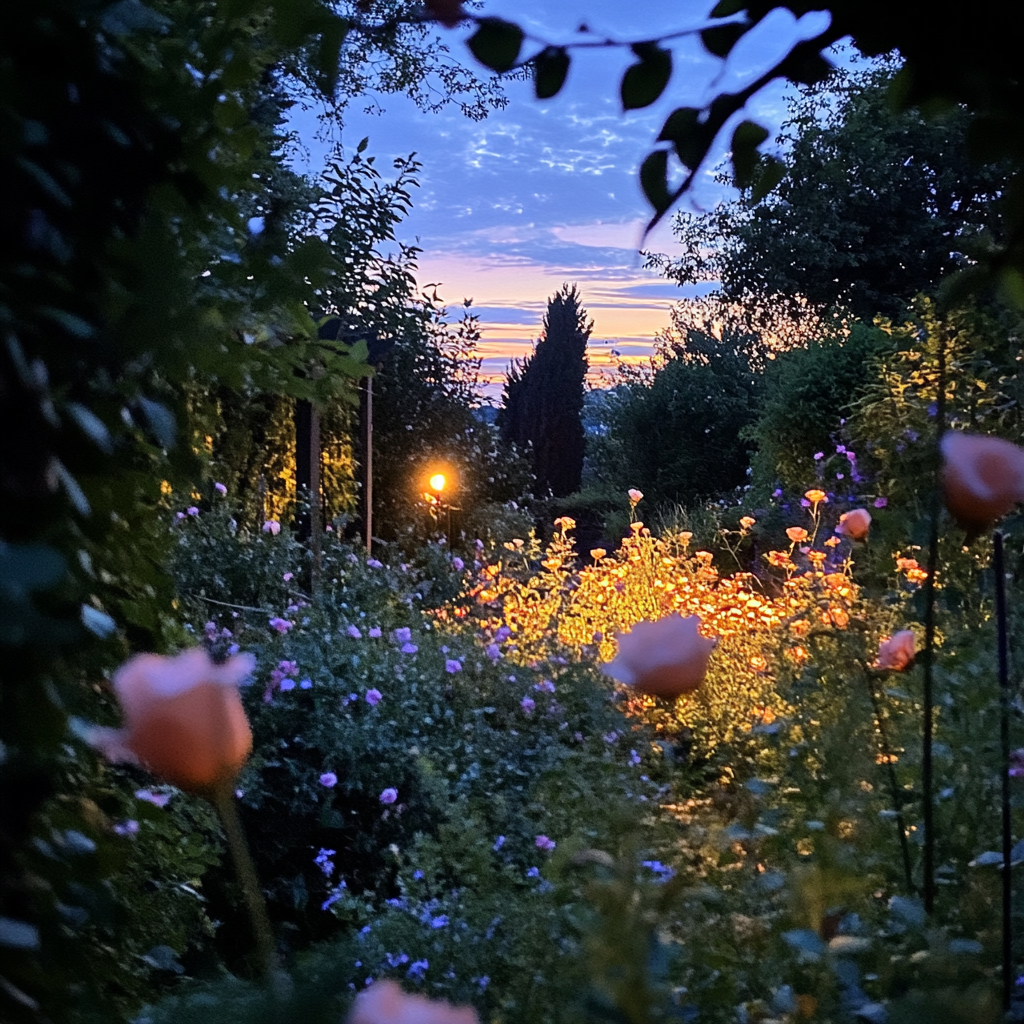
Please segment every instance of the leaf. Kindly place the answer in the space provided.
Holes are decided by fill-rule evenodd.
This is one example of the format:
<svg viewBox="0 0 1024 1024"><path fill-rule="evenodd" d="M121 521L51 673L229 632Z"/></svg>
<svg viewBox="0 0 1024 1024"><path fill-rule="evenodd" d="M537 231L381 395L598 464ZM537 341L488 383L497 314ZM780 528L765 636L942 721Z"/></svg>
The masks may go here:
<svg viewBox="0 0 1024 1024"><path fill-rule="evenodd" d="M795 68L788 71L787 77L792 81L799 84L812 85L825 79L833 70L834 65L819 53L815 53L810 55Z"/></svg>
<svg viewBox="0 0 1024 1024"><path fill-rule="evenodd" d="M654 150L644 159L639 172L640 184L646 198L656 212L660 214L666 210L671 203L671 195L668 188L667 179L667 170L668 152L664 150Z"/></svg>
<svg viewBox="0 0 1024 1024"><path fill-rule="evenodd" d="M27 950L38 949L40 944L38 929L34 925L7 917L0 917L0 946Z"/></svg>
<svg viewBox="0 0 1024 1024"><path fill-rule="evenodd" d="M548 46L538 54L534 61L534 83L536 98L545 99L555 96L561 89L565 81L570 64L570 58L568 53L564 48Z"/></svg>
<svg viewBox="0 0 1024 1024"><path fill-rule="evenodd" d="M917 927L923 926L926 920L926 913L920 900L897 896L893 896L889 902L889 909L892 914L903 920L906 924Z"/></svg>
<svg viewBox="0 0 1024 1024"><path fill-rule="evenodd" d="M475 57L485 66L500 73L510 70L517 62L524 35L523 31L518 25L496 17L484 17L479 20L477 30L466 43Z"/></svg>
<svg viewBox="0 0 1024 1024"><path fill-rule="evenodd" d="M754 205L763 199L782 181L786 173L786 165L776 157L766 156L760 162L757 176L752 188L751 201Z"/></svg>
<svg viewBox="0 0 1024 1024"><path fill-rule="evenodd" d="M758 147L769 138L769 131L752 121L744 120L735 130L732 137L731 154L735 184L741 188L749 187L759 158Z"/></svg>
<svg viewBox="0 0 1024 1024"><path fill-rule="evenodd" d="M747 5L747 0L720 0L710 12L710 16L716 18L726 17L738 12L746 9Z"/></svg>
<svg viewBox="0 0 1024 1024"><path fill-rule="evenodd" d="M809 929L798 929L785 932L781 936L785 942L800 953L803 958L817 960L826 950L825 944L817 932Z"/></svg>
<svg viewBox="0 0 1024 1024"><path fill-rule="evenodd" d="M714 139L714 130L707 124L701 121L701 112L695 108L686 107L675 109L666 121L659 136L659 141L671 141L681 162L693 172L697 169L705 157Z"/></svg>
<svg viewBox="0 0 1024 1024"><path fill-rule="evenodd" d="M363 137L358 144L356 149L357 153L361 153L365 151L369 144L369 137Z"/></svg>
<svg viewBox="0 0 1024 1024"><path fill-rule="evenodd" d="M706 29L701 32L701 41L705 49L711 54L720 58L724 58L728 55L739 38L744 35L747 30L747 26L743 24L729 24Z"/></svg>
<svg viewBox="0 0 1024 1024"><path fill-rule="evenodd" d="M637 109L648 106L658 99L667 85L672 73L672 53L654 43L638 43L632 47L634 54L638 57L638 61L627 69L623 76L620 92L624 110Z"/></svg>
<svg viewBox="0 0 1024 1024"><path fill-rule="evenodd" d="M102 420L86 407L77 402L67 402L66 410L76 423L94 442L103 452L109 454L112 449L110 434Z"/></svg>
<svg viewBox="0 0 1024 1024"><path fill-rule="evenodd" d="M173 413L160 403L154 401L141 395L137 401L145 417L150 430L162 448L168 449L173 448L176 436L176 422Z"/></svg>
<svg viewBox="0 0 1024 1024"><path fill-rule="evenodd" d="M91 632L102 639L106 639L116 631L116 623L109 615L89 605L83 604L81 608L81 619L84 626Z"/></svg>
<svg viewBox="0 0 1024 1024"><path fill-rule="evenodd" d="M349 21L341 17L332 17L321 31L315 67L318 87L325 96L333 96L339 75L341 49L349 30Z"/></svg>
<svg viewBox="0 0 1024 1024"><path fill-rule="evenodd" d="M13 600L20 600L29 592L49 589L62 581L66 573L66 562L59 552L50 546L39 544L17 545L11 544L0 547L0 591Z"/></svg>

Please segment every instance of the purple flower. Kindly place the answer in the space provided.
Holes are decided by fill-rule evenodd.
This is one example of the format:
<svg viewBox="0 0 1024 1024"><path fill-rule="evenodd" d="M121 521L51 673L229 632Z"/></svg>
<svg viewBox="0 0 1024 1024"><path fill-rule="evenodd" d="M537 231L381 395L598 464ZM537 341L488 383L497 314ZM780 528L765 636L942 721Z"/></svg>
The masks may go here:
<svg viewBox="0 0 1024 1024"><path fill-rule="evenodd" d="M856 454L852 451L846 451L845 453L848 460L852 463L856 461Z"/></svg>
<svg viewBox="0 0 1024 1024"><path fill-rule="evenodd" d="M182 520L186 518L186 516L184 512L179 511L178 513L177 511L175 518L178 520Z"/></svg>
<svg viewBox="0 0 1024 1024"><path fill-rule="evenodd" d="M780 498L783 496L783 492L781 488L776 488L773 492L772 496L775 498Z"/></svg>
<svg viewBox="0 0 1024 1024"><path fill-rule="evenodd" d="M403 644L400 650L404 654L412 655L418 653L418 646L410 642L408 642Z"/></svg>
<svg viewBox="0 0 1024 1024"><path fill-rule="evenodd" d="M275 520L266 520L262 526L262 532L271 534L271 535L276 536L280 533L281 527L279 522Z"/></svg>
<svg viewBox="0 0 1024 1024"><path fill-rule="evenodd" d="M289 582L294 578L294 574L291 572L284 573L282 578L284 582Z"/></svg>
<svg viewBox="0 0 1024 1024"><path fill-rule="evenodd" d="M1020 778L1024 778L1024 748L1020 748L1010 753L1010 766L1008 771L1009 777Z"/></svg>
<svg viewBox="0 0 1024 1024"><path fill-rule="evenodd" d="M456 674L462 671L462 663L456 659L447 659L445 665L445 669L448 674Z"/></svg>
<svg viewBox="0 0 1024 1024"><path fill-rule="evenodd" d="M874 507L879 508L883 508L887 506L888 502L887 497L881 497L876 498L874 502Z"/></svg>
<svg viewBox="0 0 1024 1024"><path fill-rule="evenodd" d="M382 695L380 691L375 688L366 691L365 698L366 702L371 706L376 706L382 699Z"/></svg>
<svg viewBox="0 0 1024 1024"><path fill-rule="evenodd" d="M534 878L539 877L540 873L538 867L534 866L529 868L526 874L527 878Z"/></svg>
<svg viewBox="0 0 1024 1024"><path fill-rule="evenodd" d="M129 819L122 823L116 824L113 829L116 834L128 837L136 835L139 830L139 822L133 819Z"/></svg>
<svg viewBox="0 0 1024 1024"><path fill-rule="evenodd" d="M217 482L213 485L216 491L223 496L227 494L227 488L222 482Z"/></svg>
<svg viewBox="0 0 1024 1024"><path fill-rule="evenodd" d="M824 457L824 453L819 451L814 454L814 461L821 461Z"/></svg>
<svg viewBox="0 0 1024 1024"><path fill-rule="evenodd" d="M355 639L361 639L362 635L361 631L354 625L348 625L346 632L349 637Z"/></svg>
<svg viewBox="0 0 1024 1024"><path fill-rule="evenodd" d="M603 741L608 744L612 744L618 741L619 736L616 730L612 730L602 736Z"/></svg>
<svg viewBox="0 0 1024 1024"><path fill-rule="evenodd" d="M387 805L394 804L398 797L398 790L390 786L382 791L379 797L379 801L383 804Z"/></svg>
<svg viewBox="0 0 1024 1024"><path fill-rule="evenodd" d="M148 789L138 789L134 794L137 799L143 800L161 808L167 805L171 799L172 794L166 793L158 793Z"/></svg>
<svg viewBox="0 0 1024 1024"><path fill-rule="evenodd" d="M555 686L551 680L544 679L534 685L534 689L539 692L554 693L555 691Z"/></svg>
<svg viewBox="0 0 1024 1024"><path fill-rule="evenodd" d="M366 563L369 568L378 569L383 568L383 564L378 560L373 558L369 558Z"/></svg>
<svg viewBox="0 0 1024 1024"><path fill-rule="evenodd" d="M503 835L499 835L496 840L492 847L494 851L500 850L507 838Z"/></svg>
<svg viewBox="0 0 1024 1024"><path fill-rule="evenodd" d="M836 480L840 480L844 479L844 474L842 473L836 473Z"/></svg>
<svg viewBox="0 0 1024 1024"><path fill-rule="evenodd" d="M319 780L320 784L327 788L332 788L336 785L338 780L336 774L332 772L327 772L320 775Z"/></svg>
<svg viewBox="0 0 1024 1024"><path fill-rule="evenodd" d="M191 506L186 509L186 513L191 516L195 517L199 515L199 508L195 506Z"/></svg>
<svg viewBox="0 0 1024 1024"><path fill-rule="evenodd" d="M422 880L424 877L422 870L417 869L412 876L414 880Z"/></svg>
<svg viewBox="0 0 1024 1024"><path fill-rule="evenodd" d="M842 454L846 452L846 449L844 445L837 445L835 450L837 454Z"/></svg>
<svg viewBox="0 0 1024 1024"><path fill-rule="evenodd" d="M805 508L810 507L811 504L809 500L805 498L801 498L800 505Z"/></svg>
<svg viewBox="0 0 1024 1024"><path fill-rule="evenodd" d="M547 836L542 834L535 837L535 845L539 850L549 851L555 849L557 843Z"/></svg>
<svg viewBox="0 0 1024 1024"><path fill-rule="evenodd" d="M286 677L280 681L279 688L281 692L287 692L292 690L296 687L296 683L294 679L288 678Z"/></svg>
<svg viewBox="0 0 1024 1024"><path fill-rule="evenodd" d="M526 696L521 700L520 705L521 709L527 714L531 714L535 709L536 705L534 700L528 696Z"/></svg>
<svg viewBox="0 0 1024 1024"><path fill-rule="evenodd" d="M393 632L393 636L396 642L401 643L408 643L411 639L411 630L407 627L398 627Z"/></svg>
<svg viewBox="0 0 1024 1024"><path fill-rule="evenodd" d="M299 682L300 689L306 690L311 689L313 685L312 681L308 678L304 678Z"/></svg>
<svg viewBox="0 0 1024 1024"><path fill-rule="evenodd" d="M464 561L456 555L452 560L452 566L456 572L462 572L464 568Z"/></svg>
<svg viewBox="0 0 1024 1024"><path fill-rule="evenodd" d="M268 625L279 633L284 634L288 632L293 627L294 623L280 617L275 617L268 620Z"/></svg>
<svg viewBox="0 0 1024 1024"><path fill-rule="evenodd" d="M382 630L378 627L371 627L368 631L368 636L375 639L382 637Z"/></svg>
<svg viewBox="0 0 1024 1024"><path fill-rule="evenodd" d="M501 656L500 650L497 644L492 643L486 647L485 652L486 656L493 662L496 662Z"/></svg>
<svg viewBox="0 0 1024 1024"><path fill-rule="evenodd" d="M314 862L321 870L324 875L329 878L335 869L335 864L330 858L335 855L337 851L333 849L327 849L321 848Z"/></svg>
<svg viewBox="0 0 1024 1024"><path fill-rule="evenodd" d="M641 762L641 757L635 749L630 750L630 756L629 760L631 765L639 765Z"/></svg>
<svg viewBox="0 0 1024 1024"><path fill-rule="evenodd" d="M409 966L407 973L408 977L416 979L421 978L424 973L429 967L429 961L424 959L415 961Z"/></svg>
<svg viewBox="0 0 1024 1024"><path fill-rule="evenodd" d="M430 927L433 929L439 929L447 926L449 922L448 915L438 915L430 919Z"/></svg>

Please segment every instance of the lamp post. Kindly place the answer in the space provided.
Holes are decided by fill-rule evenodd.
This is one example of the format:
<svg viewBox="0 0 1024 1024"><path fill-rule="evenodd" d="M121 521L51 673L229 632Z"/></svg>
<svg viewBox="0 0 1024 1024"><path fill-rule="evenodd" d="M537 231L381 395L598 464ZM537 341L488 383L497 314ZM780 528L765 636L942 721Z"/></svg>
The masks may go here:
<svg viewBox="0 0 1024 1024"><path fill-rule="evenodd" d="M451 521L451 504L444 502L442 496L448 481L444 473L440 472L435 472L429 479L428 484L432 491L431 500L437 508L444 506L447 511L447 529L445 535L446 542L450 539Z"/></svg>

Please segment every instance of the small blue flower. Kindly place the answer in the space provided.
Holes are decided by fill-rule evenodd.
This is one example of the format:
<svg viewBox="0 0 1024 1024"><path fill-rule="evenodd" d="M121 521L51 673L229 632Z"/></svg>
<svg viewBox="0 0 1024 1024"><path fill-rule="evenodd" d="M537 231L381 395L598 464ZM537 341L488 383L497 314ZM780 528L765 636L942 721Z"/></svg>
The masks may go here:
<svg viewBox="0 0 1024 1024"><path fill-rule="evenodd" d="M540 873L538 867L534 866L529 868L526 874L527 878L534 878L539 877Z"/></svg>
<svg viewBox="0 0 1024 1024"><path fill-rule="evenodd" d="M434 917L429 921L431 929L439 929L447 926L449 922L448 916L442 914Z"/></svg>
<svg viewBox="0 0 1024 1024"><path fill-rule="evenodd" d="M499 835L493 845L493 850L496 851L500 850L506 841L506 837L503 835Z"/></svg>

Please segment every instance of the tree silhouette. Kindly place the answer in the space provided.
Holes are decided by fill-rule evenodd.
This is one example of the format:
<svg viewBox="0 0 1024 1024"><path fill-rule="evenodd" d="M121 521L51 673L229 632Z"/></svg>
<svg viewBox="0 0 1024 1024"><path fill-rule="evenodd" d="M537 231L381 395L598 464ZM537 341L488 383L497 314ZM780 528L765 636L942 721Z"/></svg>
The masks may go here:
<svg viewBox="0 0 1024 1024"><path fill-rule="evenodd" d="M587 363L586 347L594 322L588 321L575 285L563 284L561 290L551 297L543 323L543 334L530 357L510 365L498 421L503 438L523 447L532 445L532 465L538 493L562 497L579 489L584 455L584 433L581 419Z"/></svg>

